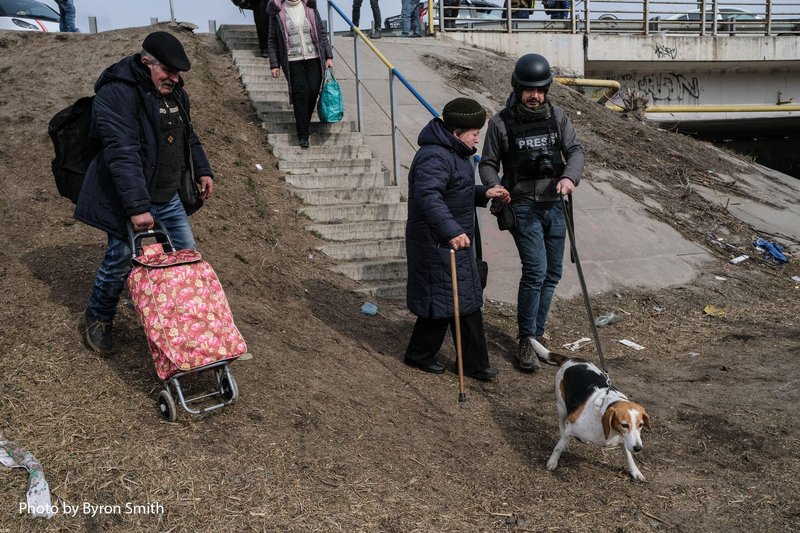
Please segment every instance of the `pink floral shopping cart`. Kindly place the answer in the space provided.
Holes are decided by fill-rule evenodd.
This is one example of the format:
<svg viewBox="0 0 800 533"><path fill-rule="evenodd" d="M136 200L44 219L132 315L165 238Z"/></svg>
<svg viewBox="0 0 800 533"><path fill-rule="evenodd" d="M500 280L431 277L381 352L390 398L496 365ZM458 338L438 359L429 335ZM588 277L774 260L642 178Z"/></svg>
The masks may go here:
<svg viewBox="0 0 800 533"><path fill-rule="evenodd" d="M133 268L128 279L129 292L146 334L157 375L163 382L164 388L159 394L157 402L159 412L163 418L171 422L176 420L177 412L173 389L182 408L191 414L200 414L228 405L238 398L238 388L228 364L247 352L246 344L234 322L226 296L215 272L196 250L175 250L166 229L157 221L157 228L137 233L129 229ZM185 395L180 382L182 377L207 371L213 372L216 389L190 398ZM142 246L144 238L156 238L160 242ZM204 407L191 407L200 404Z"/></svg>

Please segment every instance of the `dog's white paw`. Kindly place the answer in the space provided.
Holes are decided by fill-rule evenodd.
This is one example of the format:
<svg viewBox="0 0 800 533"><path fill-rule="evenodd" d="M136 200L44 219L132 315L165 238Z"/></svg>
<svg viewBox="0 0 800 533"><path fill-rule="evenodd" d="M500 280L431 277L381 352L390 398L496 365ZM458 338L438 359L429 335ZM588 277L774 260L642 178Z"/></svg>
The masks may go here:
<svg viewBox="0 0 800 533"><path fill-rule="evenodd" d="M634 480L642 482L646 482L646 479L638 469L634 470L633 470L629 473Z"/></svg>
<svg viewBox="0 0 800 533"><path fill-rule="evenodd" d="M551 457L548 461L546 466L548 471L553 471L557 468L558 464L558 458L555 458Z"/></svg>

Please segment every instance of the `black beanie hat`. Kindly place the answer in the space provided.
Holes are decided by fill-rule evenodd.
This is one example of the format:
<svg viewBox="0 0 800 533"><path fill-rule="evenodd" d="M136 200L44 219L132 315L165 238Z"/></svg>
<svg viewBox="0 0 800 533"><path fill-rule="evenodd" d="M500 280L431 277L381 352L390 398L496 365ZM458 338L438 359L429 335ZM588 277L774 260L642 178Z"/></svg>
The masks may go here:
<svg viewBox="0 0 800 533"><path fill-rule="evenodd" d="M479 103L472 99L460 97L448 102L443 109L442 118L445 126L454 129L480 129L484 126L486 119L486 111Z"/></svg>
<svg viewBox="0 0 800 533"><path fill-rule="evenodd" d="M162 31L158 31L149 34L142 43L142 48L154 57L161 63L178 71L188 71L191 65L189 60L181 43L175 36L168 32Z"/></svg>

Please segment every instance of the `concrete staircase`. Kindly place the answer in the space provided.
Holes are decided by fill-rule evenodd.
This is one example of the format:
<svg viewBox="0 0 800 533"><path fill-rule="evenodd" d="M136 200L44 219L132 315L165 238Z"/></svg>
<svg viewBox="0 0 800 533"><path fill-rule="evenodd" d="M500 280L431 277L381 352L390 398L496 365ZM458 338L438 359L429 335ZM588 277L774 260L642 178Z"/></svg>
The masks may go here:
<svg viewBox="0 0 800 533"><path fill-rule="evenodd" d="M362 283L359 292L382 297L401 297L405 296L406 268L404 233L408 204L401 202L399 187L390 185L389 173L364 142L353 121L345 120L331 125L312 120L311 127L310 148L304 150L298 146L293 112L290 106L287 84L283 74L277 79L271 78L268 59L259 57L255 27L223 25L217 33L230 51L245 87L258 114L288 186L305 204L299 211L310 219L306 229L327 241L317 249L339 262L332 269Z"/></svg>

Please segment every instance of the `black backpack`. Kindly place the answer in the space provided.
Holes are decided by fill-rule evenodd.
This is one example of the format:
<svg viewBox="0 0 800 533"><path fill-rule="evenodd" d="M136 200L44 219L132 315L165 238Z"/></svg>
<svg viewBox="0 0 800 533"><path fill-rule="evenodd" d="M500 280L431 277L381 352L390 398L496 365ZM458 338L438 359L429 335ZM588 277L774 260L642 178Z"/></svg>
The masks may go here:
<svg viewBox="0 0 800 533"><path fill-rule="evenodd" d="M50 121L48 127L48 133L54 145L55 155L51 165L57 188L60 195L67 198L76 204L85 174L91 162L101 149L101 144L99 140L90 136L93 96L87 96L79 99L72 105L58 112Z"/></svg>
<svg viewBox="0 0 800 533"><path fill-rule="evenodd" d="M255 9L256 0L231 0L233 4L242 10L246 9L251 10Z"/></svg>

